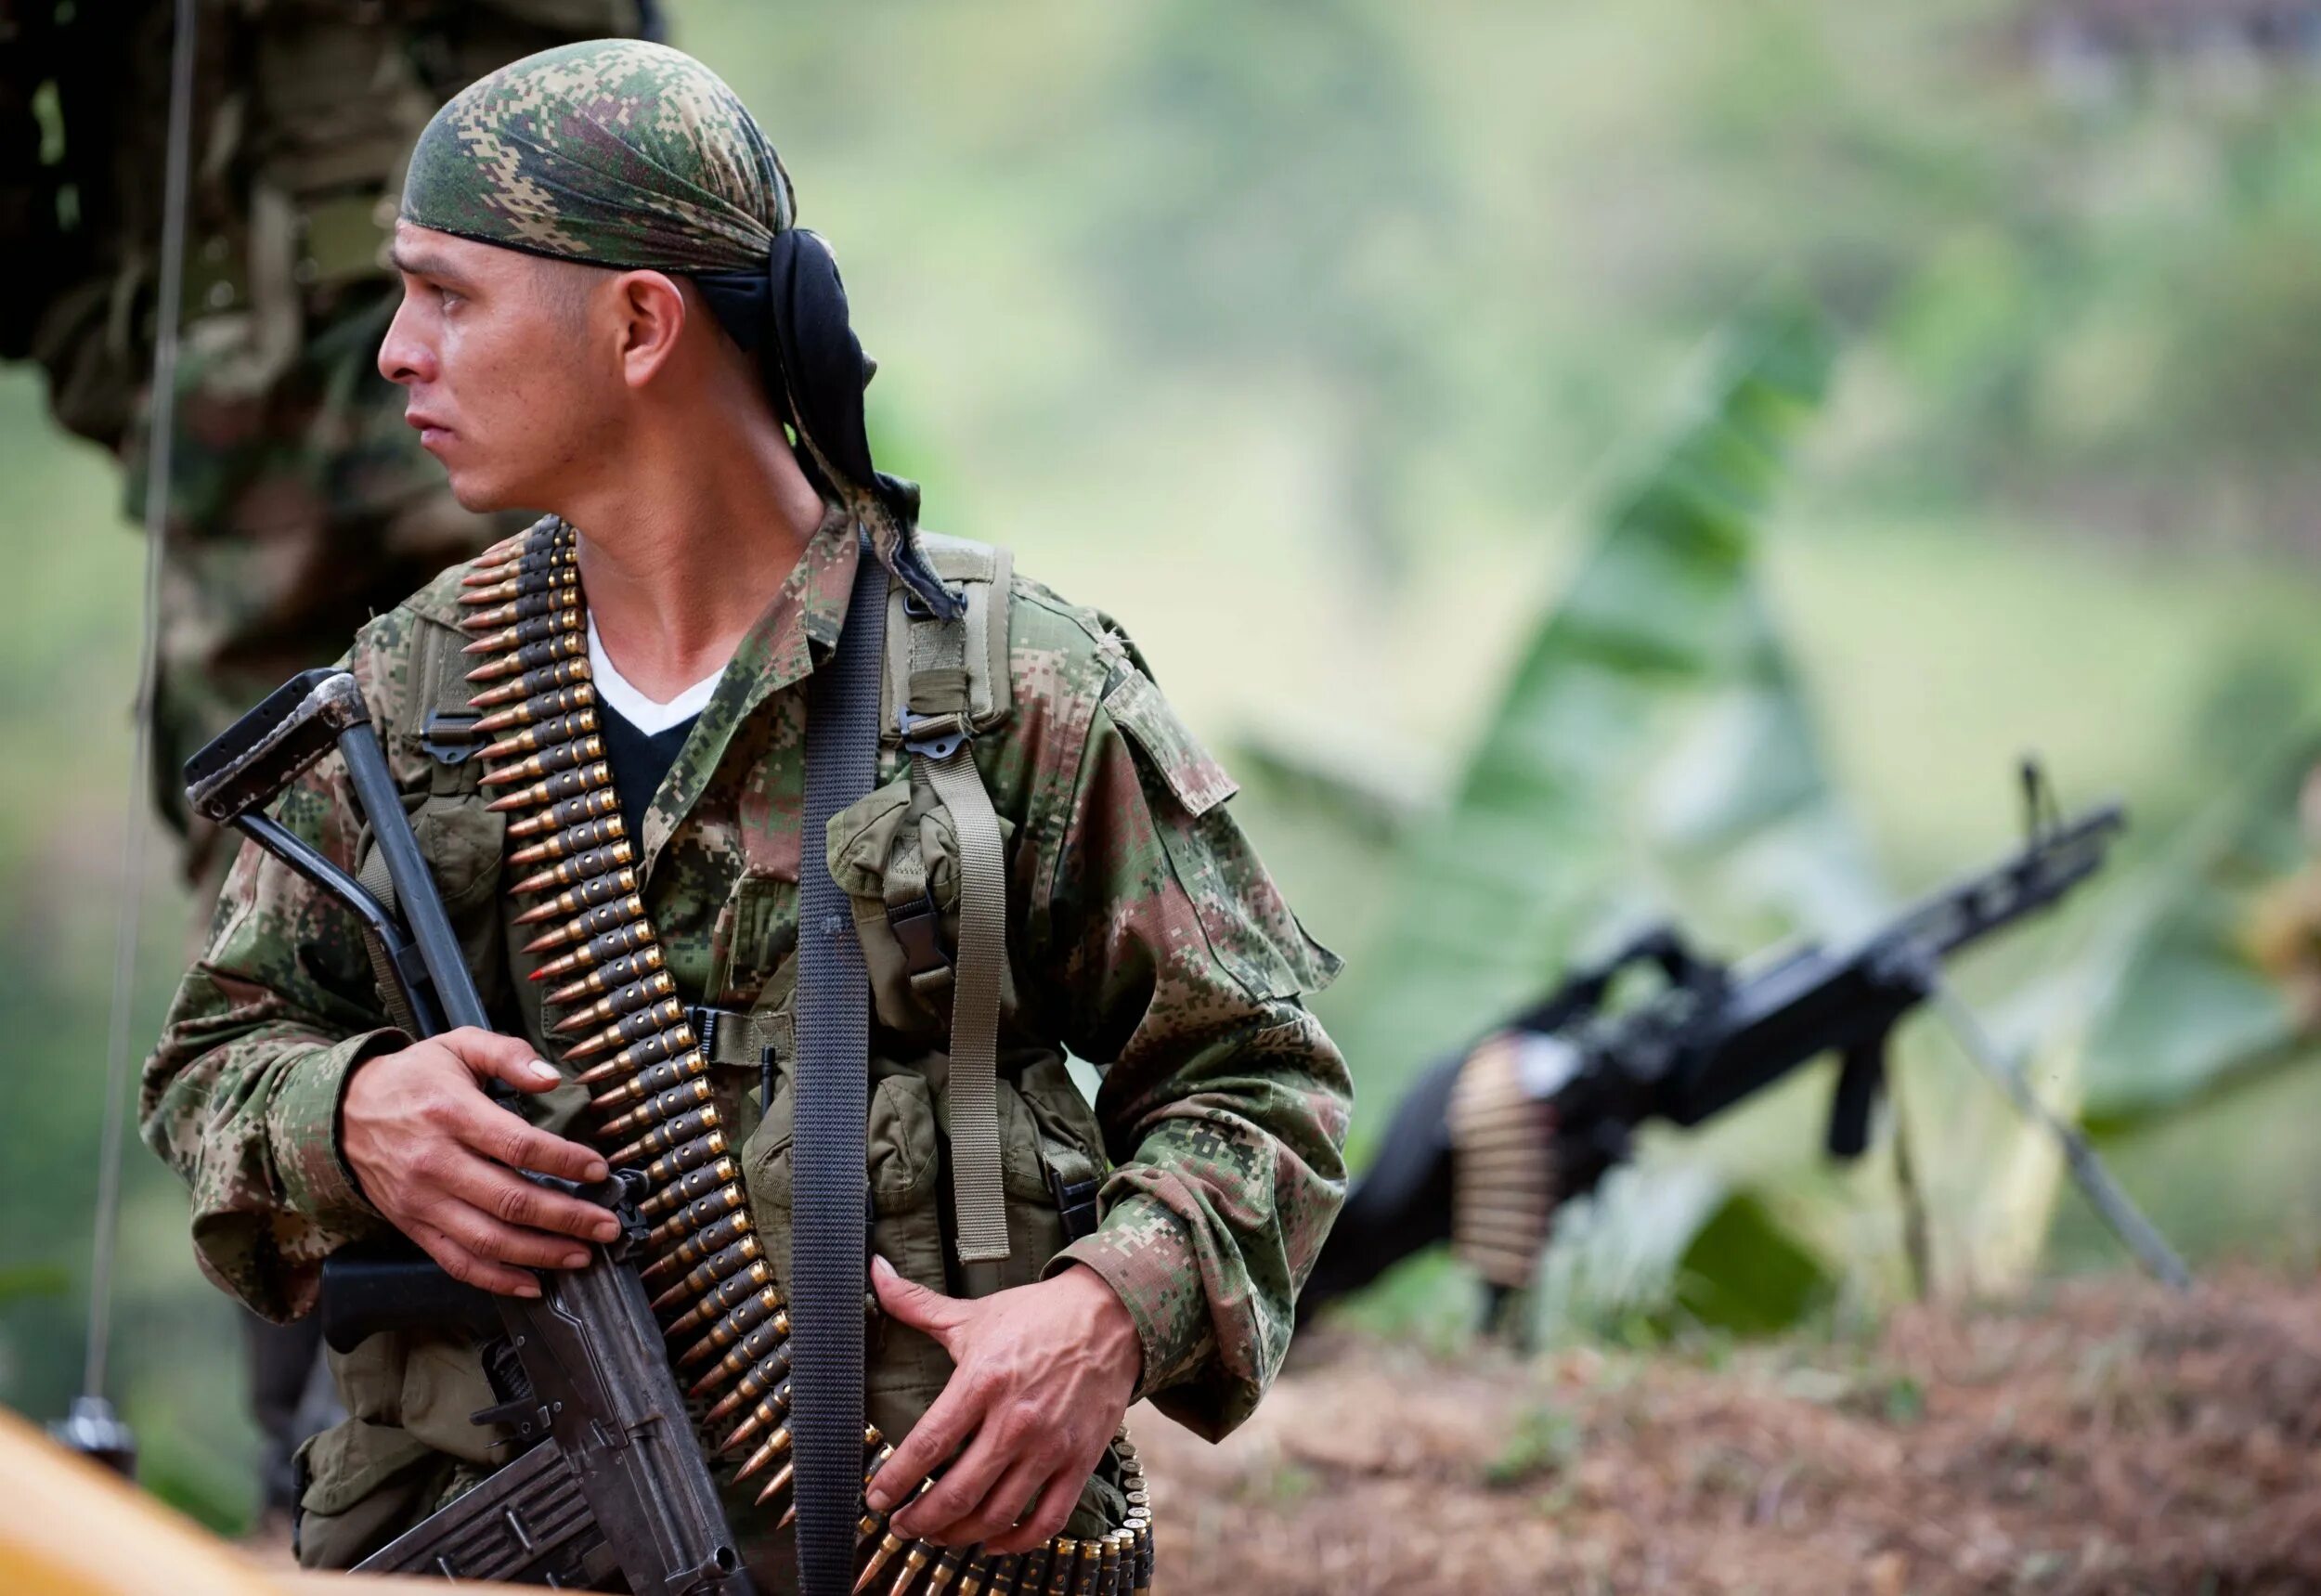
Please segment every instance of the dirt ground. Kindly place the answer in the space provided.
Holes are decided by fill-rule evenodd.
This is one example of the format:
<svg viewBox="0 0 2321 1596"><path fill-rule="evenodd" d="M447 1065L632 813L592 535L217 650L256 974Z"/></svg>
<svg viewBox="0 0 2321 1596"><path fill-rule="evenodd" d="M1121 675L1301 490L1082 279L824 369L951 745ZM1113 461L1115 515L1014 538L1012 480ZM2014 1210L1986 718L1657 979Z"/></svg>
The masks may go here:
<svg viewBox="0 0 2321 1596"><path fill-rule="evenodd" d="M2009 1305L1909 1311L1872 1339L1690 1354L1563 1352L1524 1363L1483 1347L1455 1359L1327 1332L1299 1356L1257 1416L1224 1445L1212 1447L1146 1409L1131 1421L1152 1473L1162 1573L1155 1587L1175 1596L1413 1593L1862 1592L1864 1596L2186 1592L2212 1596L2321 1592L2321 1288L2243 1273L2212 1279L2188 1299L2125 1279L2068 1285Z"/></svg>

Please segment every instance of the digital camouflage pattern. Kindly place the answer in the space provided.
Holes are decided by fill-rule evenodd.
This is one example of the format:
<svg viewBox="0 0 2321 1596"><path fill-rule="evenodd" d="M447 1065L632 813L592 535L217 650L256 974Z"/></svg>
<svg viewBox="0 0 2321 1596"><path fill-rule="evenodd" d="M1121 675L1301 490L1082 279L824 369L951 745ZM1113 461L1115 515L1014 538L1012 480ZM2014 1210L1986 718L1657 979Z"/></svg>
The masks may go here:
<svg viewBox="0 0 2321 1596"><path fill-rule="evenodd" d="M412 155L401 214L419 226L479 240L600 266L681 272L749 270L763 266L774 234L794 225L790 180L758 123L722 80L694 58L666 46L640 41L597 40L544 51L495 71L451 100L431 120Z"/></svg>
<svg viewBox="0 0 2321 1596"><path fill-rule="evenodd" d="M1104 616L1018 580L1010 604L1009 665L1015 704L1005 725L972 746L1008 837L1010 996L1001 1019L1002 1074L1028 1073L1062 1046L1106 1068L1095 1110L1113 1168L1101 1191L1102 1225L1045 1265L1084 1262L1113 1284L1135 1319L1145 1350L1144 1394L1203 1434L1221 1434L1250 1412L1277 1368L1292 1327L1294 1296L1341 1201L1350 1085L1340 1056L1298 999L1333 976L1337 962L1301 929L1224 806L1232 786L1154 689L1135 651ZM320 1259L377 1225L337 1153L333 1117L349 1069L372 1050L400 1045L379 1003L357 922L341 906L259 850L245 849L229 879L209 948L184 980L143 1082L146 1138L192 1186L194 1239L205 1269L263 1315L287 1317L312 1306ZM785 1009L794 973L807 677L836 642L857 554L841 515L834 514L736 655L652 804L642 837L643 893L682 995L725 1007ZM361 632L351 658L496 1018L557 1059L501 888L502 825L416 746L428 650L457 643L457 569ZM350 869L358 846L343 765L330 759L291 791L279 809L283 823ZM570 1084L540 1100L544 1123L571 1124L587 1095ZM925 1042L880 1030L874 1053L909 1059Z"/></svg>
<svg viewBox="0 0 2321 1596"><path fill-rule="evenodd" d="M184 839L187 877L214 890L229 851L187 812L175 776L184 759L289 674L337 656L355 629L440 570L522 524L462 512L401 417L405 396L373 369L398 293L380 254L405 158L431 110L483 73L548 45L639 29L636 0L392 0L354 7L339 0L207 0L199 9L195 160L175 458L165 538L156 718L155 803ZM44 366L58 423L134 462L141 460L165 141L171 6L143 0L27 31L0 63L0 242L49 270L11 299L0 351ZM78 225L58 235L51 188L70 185ZM40 129L42 90L61 116L61 139ZM130 472L127 513L141 515L141 477ZM15 164L60 141L61 162Z"/></svg>

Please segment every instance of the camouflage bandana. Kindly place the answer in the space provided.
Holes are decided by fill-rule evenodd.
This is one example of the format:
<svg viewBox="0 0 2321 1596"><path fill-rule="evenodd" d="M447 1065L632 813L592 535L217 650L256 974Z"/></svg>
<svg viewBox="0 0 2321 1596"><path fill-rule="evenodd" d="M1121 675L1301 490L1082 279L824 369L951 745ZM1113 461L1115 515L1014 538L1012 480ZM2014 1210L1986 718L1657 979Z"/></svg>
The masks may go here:
<svg viewBox="0 0 2321 1596"><path fill-rule="evenodd" d="M725 330L756 357L777 411L793 425L817 487L842 504L883 564L940 615L955 615L960 604L924 561L915 538L917 487L875 470L862 415L862 391L873 369L853 335L835 260L817 236L797 227L791 182L755 119L720 78L690 56L656 43L608 39L567 45L524 58L481 79L442 107L422 132L408 166L400 215L418 227L540 255L618 269L651 269L691 276Z"/></svg>
<svg viewBox="0 0 2321 1596"><path fill-rule="evenodd" d="M409 164L400 214L416 225L488 243L610 267L682 272L746 270L762 266L775 234L795 225L794 200L787 175L753 117L720 78L690 56L663 45L636 40L598 40L555 47L518 60L476 82L440 109L421 134Z"/></svg>

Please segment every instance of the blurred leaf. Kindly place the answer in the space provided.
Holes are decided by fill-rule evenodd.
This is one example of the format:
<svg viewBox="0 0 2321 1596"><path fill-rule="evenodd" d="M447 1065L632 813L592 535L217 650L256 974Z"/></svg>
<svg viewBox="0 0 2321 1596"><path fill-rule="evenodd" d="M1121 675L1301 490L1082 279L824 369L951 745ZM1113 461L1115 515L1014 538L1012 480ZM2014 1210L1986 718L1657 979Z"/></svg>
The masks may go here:
<svg viewBox="0 0 2321 1596"><path fill-rule="evenodd" d="M1747 1335L1766 1335L1794 1327L1833 1299L1833 1270L1751 1188L1733 1186L1703 1163L1667 1163L1616 1172L1589 1201L1561 1217L1542 1270L1534 1321L1549 1338L1574 1331L1657 1341L1689 1325Z"/></svg>
<svg viewBox="0 0 2321 1596"><path fill-rule="evenodd" d="M2250 1067L2289 1048L2300 1031L2289 983L2321 979L2321 889L2298 824L2298 795L2316 755L2312 737L2301 734L2267 757L2198 817L2125 893L2109 936L2089 953L2101 970L2088 1035L2083 1111L2089 1120L2116 1125L2187 1103Z"/></svg>
<svg viewBox="0 0 2321 1596"><path fill-rule="evenodd" d="M1754 938L1805 923L1829 930L1874 899L1859 839L1831 792L1794 670L1778 639L1752 565L1762 516L1783 471L1790 443L1822 398L1834 353L1828 330L1813 313L1780 307L1747 316L1723 344L1700 412L1684 422L1612 502L1602 533L1558 603L1548 608L1485 726L1447 811L1416 829L1405 852L1384 944L1355 966L1345 1039L1361 1067L1374 1113L1421 1058L1463 1041L1541 990L1586 935L1601 935L1625 918L1679 908L1691 925L1723 911L1721 930Z"/></svg>
<svg viewBox="0 0 2321 1596"><path fill-rule="evenodd" d="M59 1265L22 1265L0 1267L0 1305L32 1298L62 1297L70 1291L71 1273Z"/></svg>
<svg viewBox="0 0 2321 1596"><path fill-rule="evenodd" d="M1383 750L1312 740L1295 741L1271 731L1246 733L1235 745L1230 767L1248 783L1252 783L1302 818L1322 818L1370 842L1392 843L1417 819L1426 806L1426 796L1405 776L1410 762Z"/></svg>

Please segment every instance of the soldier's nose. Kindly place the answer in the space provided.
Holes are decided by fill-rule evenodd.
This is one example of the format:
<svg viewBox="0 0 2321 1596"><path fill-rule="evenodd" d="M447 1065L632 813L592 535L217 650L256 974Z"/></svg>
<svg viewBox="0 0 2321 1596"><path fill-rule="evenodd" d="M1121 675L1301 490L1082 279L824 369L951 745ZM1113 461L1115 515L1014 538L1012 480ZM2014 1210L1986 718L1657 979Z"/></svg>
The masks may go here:
<svg viewBox="0 0 2321 1596"><path fill-rule="evenodd" d="M408 299L395 315L382 344L377 361L379 370L388 381L407 386L434 381L436 376L434 356L424 341L415 337L408 324L409 303Z"/></svg>

